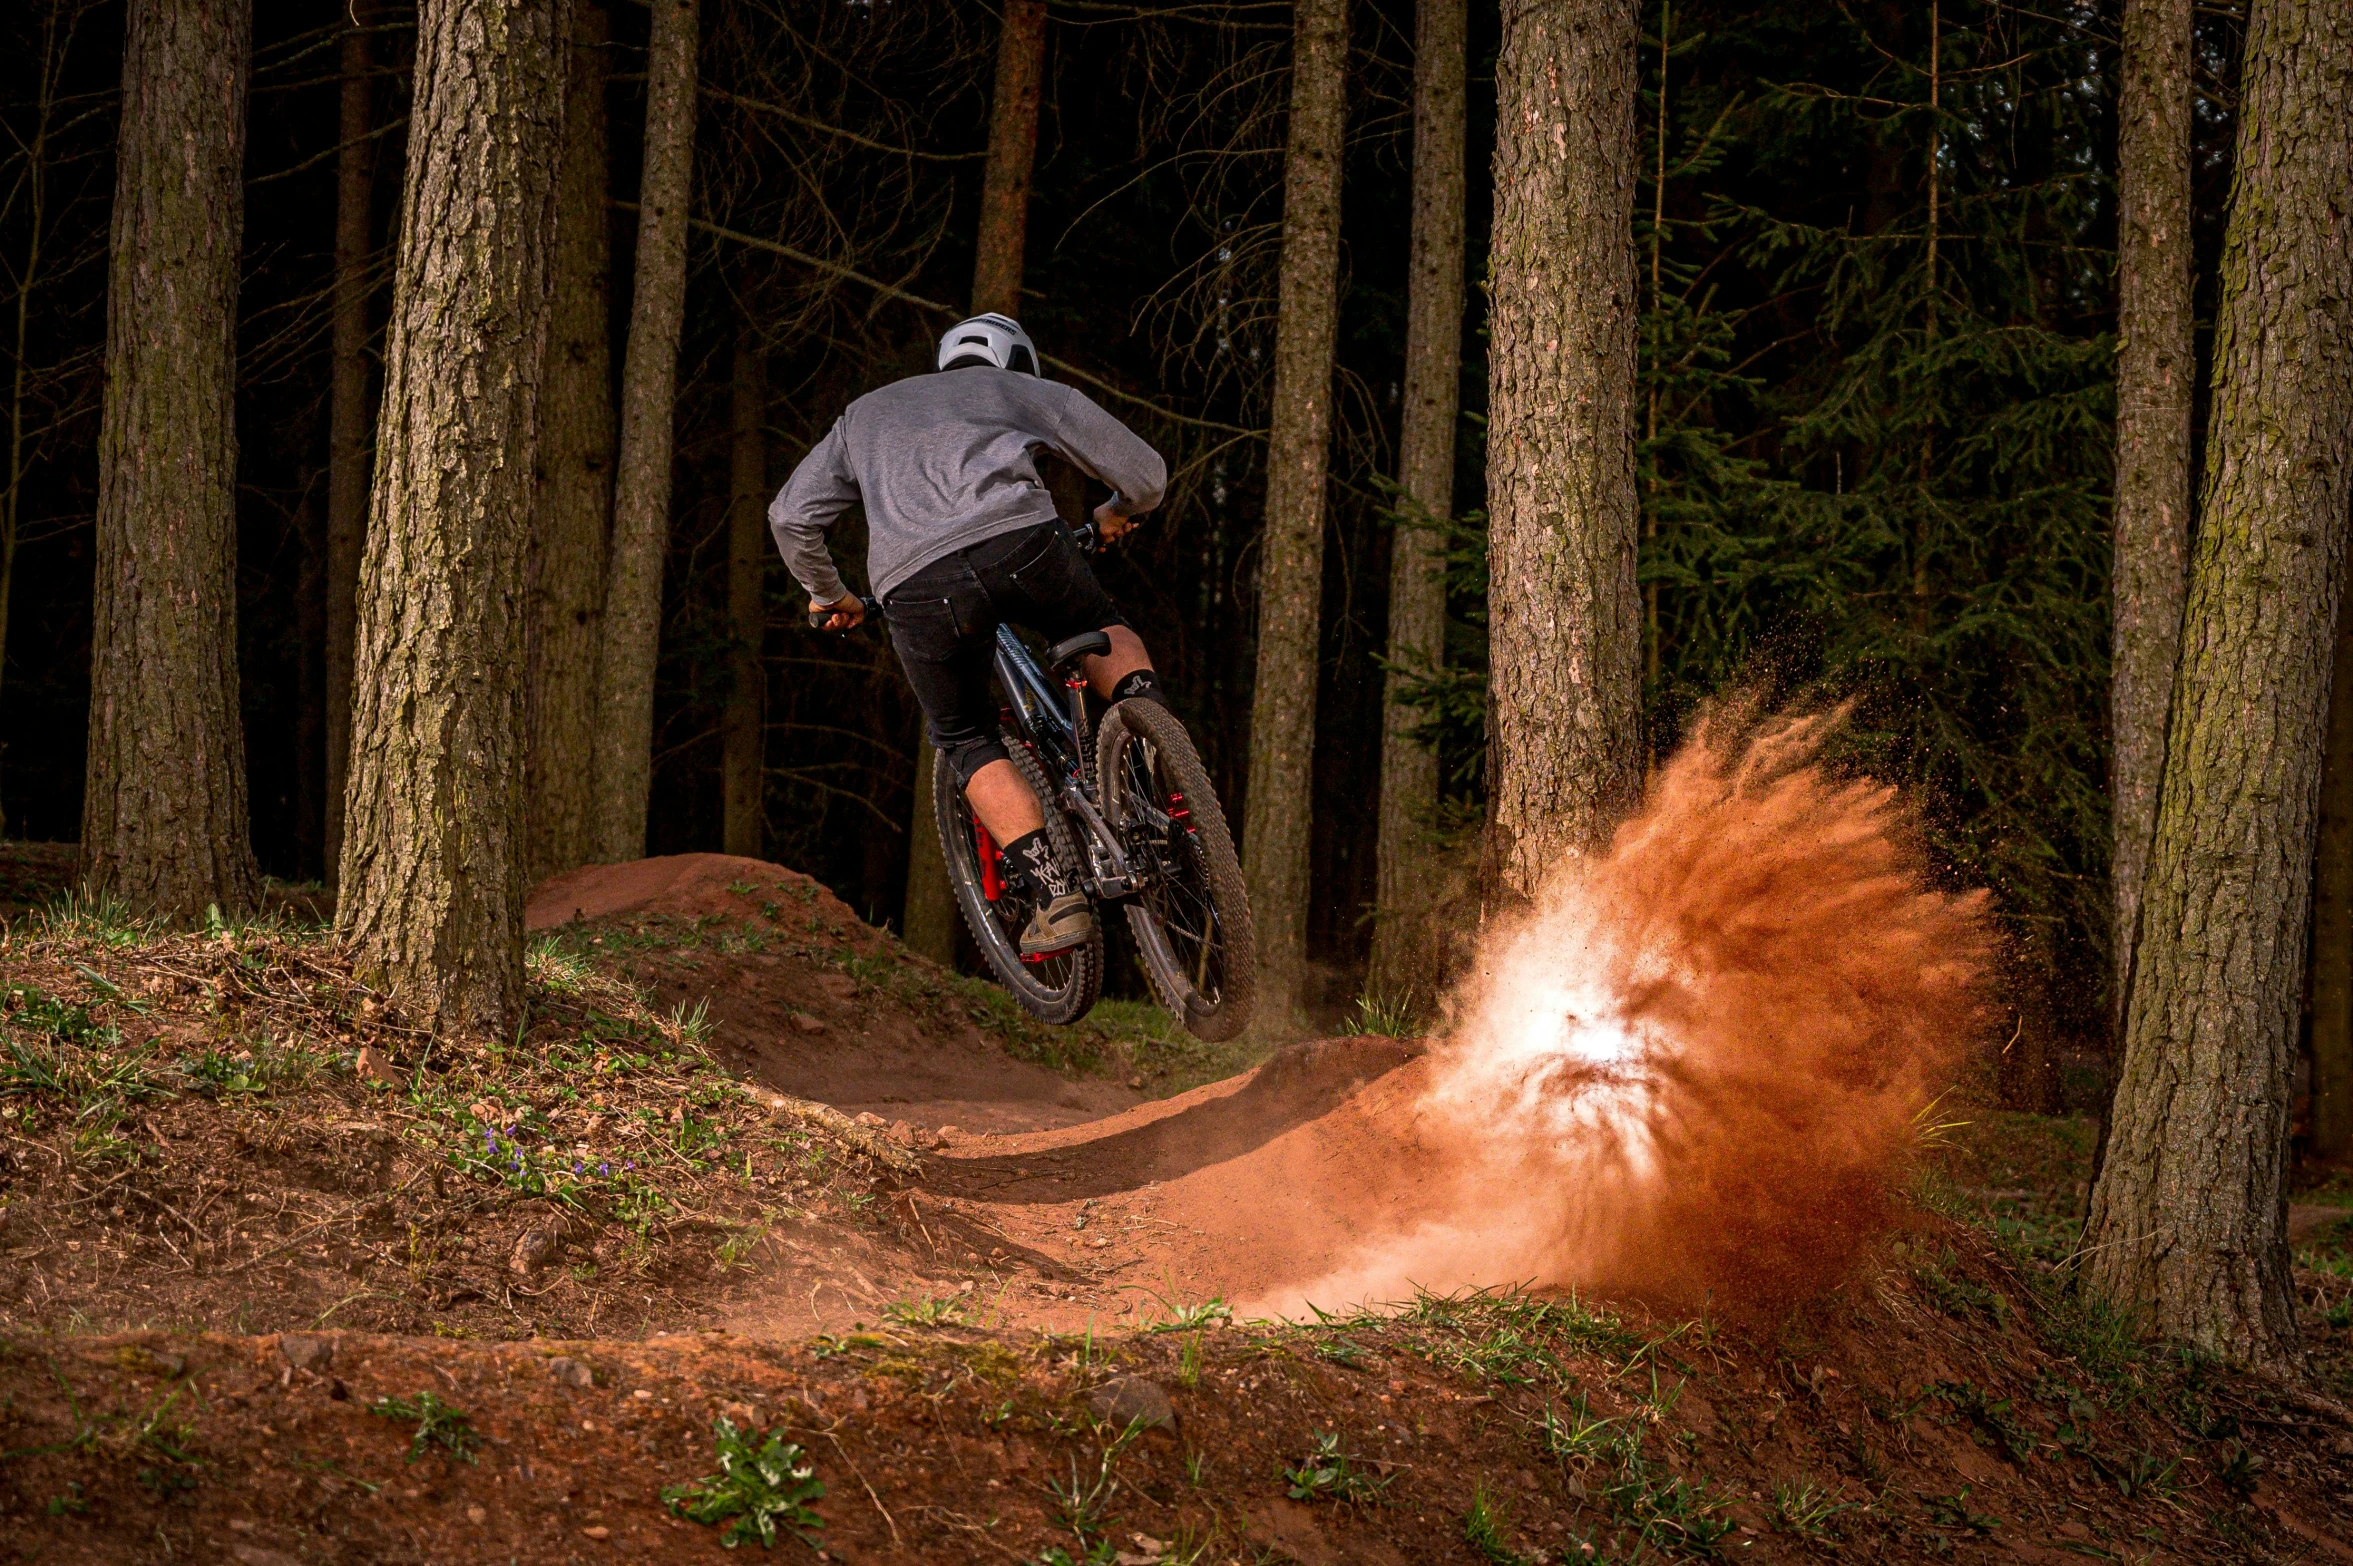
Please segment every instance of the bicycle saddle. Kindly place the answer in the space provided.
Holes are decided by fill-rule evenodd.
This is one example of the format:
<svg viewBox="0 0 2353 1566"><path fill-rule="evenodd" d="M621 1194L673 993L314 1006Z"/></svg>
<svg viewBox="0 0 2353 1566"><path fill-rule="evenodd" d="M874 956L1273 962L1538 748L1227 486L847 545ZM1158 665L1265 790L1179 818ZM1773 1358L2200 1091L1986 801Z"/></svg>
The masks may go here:
<svg viewBox="0 0 2353 1566"><path fill-rule="evenodd" d="M1097 630L1082 633L1053 646L1048 652L1047 663L1050 670L1059 673L1083 657L1107 655L1111 649L1111 640L1107 633Z"/></svg>

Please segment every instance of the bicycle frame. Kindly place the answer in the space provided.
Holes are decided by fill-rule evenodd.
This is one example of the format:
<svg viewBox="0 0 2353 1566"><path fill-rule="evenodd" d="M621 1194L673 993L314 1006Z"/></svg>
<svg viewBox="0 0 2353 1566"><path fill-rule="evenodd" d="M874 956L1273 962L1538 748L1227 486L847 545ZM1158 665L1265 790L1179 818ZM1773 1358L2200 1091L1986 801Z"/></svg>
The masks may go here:
<svg viewBox="0 0 2353 1566"><path fill-rule="evenodd" d="M1075 674L1065 681L1066 693L1060 701L1030 651L1008 625L997 626L993 665L1014 727L1030 743L1057 794L1056 804L1079 828L1086 844L1090 874L1086 892L1096 903L1118 903L1148 886L1150 873L1140 873L1101 814L1090 769L1092 747L1086 736L1086 679Z"/></svg>

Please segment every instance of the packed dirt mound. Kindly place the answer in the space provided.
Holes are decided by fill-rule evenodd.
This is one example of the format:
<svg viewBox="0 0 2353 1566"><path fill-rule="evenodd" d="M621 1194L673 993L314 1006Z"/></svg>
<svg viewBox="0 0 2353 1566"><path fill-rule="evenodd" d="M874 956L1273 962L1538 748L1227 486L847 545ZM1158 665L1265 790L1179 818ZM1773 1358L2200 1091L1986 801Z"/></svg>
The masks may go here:
<svg viewBox="0 0 2353 1566"><path fill-rule="evenodd" d="M690 853L655 857L619 864L585 866L548 879L531 890L526 907L526 927L536 933L575 920L593 920L619 914L667 914L691 920L707 917L728 920L742 915L744 893L730 887L750 887L766 902L779 892L791 897L813 924L838 939L871 946L879 937L819 881L800 872L757 859L714 853Z"/></svg>
<svg viewBox="0 0 2353 1566"><path fill-rule="evenodd" d="M619 963L624 973L649 987L663 1006L701 1010L720 1056L744 1074L780 1092L918 1128L1021 1129L1078 1122L1137 1103L1139 1094L1102 1078L1074 1078L1012 1054L1007 1043L1039 1033L998 990L945 972L868 926L815 879L773 863L721 854L685 854L576 870L544 882L530 893L526 923L535 932L556 934L574 951Z"/></svg>

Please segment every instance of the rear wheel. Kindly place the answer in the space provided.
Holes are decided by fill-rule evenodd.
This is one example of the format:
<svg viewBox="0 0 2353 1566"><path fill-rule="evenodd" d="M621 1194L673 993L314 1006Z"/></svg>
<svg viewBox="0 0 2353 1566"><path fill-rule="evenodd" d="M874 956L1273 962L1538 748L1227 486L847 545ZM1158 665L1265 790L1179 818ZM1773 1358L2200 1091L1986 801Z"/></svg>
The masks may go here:
<svg viewBox="0 0 2353 1566"><path fill-rule="evenodd" d="M1100 926L1087 944L1042 958L1024 960L1019 949L1020 935L1036 908L1034 900L1003 876L997 849L967 803L953 768L943 764L934 767L935 819L955 897L966 922L991 969L1025 1011L1044 1022L1058 1025L1076 1022L1088 1012L1098 997L1105 962ZM1075 885L1085 880L1073 837L1060 811L1048 804L1044 811L1046 836L1055 856ZM1033 793L1044 803L1053 797L1028 745L1009 731L1003 735L1007 753Z"/></svg>
<svg viewBox="0 0 2353 1566"><path fill-rule="evenodd" d="M1174 715L1157 702L1134 698L1111 707L1098 731L1097 756L1103 812L1133 864L1149 871L1149 885L1128 902L1128 919L1146 969L1161 999L1193 1035L1214 1042L1233 1038L1247 1026L1255 1002L1254 937L1250 910L1223 810L1189 736Z"/></svg>

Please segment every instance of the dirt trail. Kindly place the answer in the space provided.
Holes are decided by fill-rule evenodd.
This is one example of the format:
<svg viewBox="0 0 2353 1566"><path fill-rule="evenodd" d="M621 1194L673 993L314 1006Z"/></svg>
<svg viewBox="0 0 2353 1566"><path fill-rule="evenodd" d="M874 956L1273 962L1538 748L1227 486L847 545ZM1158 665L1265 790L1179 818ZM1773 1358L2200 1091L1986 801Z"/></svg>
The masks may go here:
<svg viewBox="0 0 2353 1566"><path fill-rule="evenodd" d="M737 954L728 973L662 972L664 999L706 997L723 1042L749 1073L781 1091L879 1115L936 1156L896 1200L898 1252L791 1235L777 1288L730 1323L762 1332L803 1329L937 1291L979 1292L1009 1324L1139 1323L1215 1295L1237 1309L1290 1314L1480 1287L1595 1288L1669 1304L1772 1311L1837 1285L1900 1219L1892 1194L1918 1144L1913 1118L1947 1081L1987 1020L1980 988L1993 946L1982 894L1948 895L1929 885L1893 791L1829 774L1818 761L1835 717L1743 723L1737 714L1704 723L1603 855L1564 864L1522 916L1493 930L1434 1051L1369 1037L1295 1045L1247 1074L1159 1104L1013 1062L953 1016L891 1006L840 1016L866 990L853 960L819 973L771 950ZM534 897L534 920L630 915L720 920L770 885L809 900L808 930L862 949L886 944L803 878L754 861L689 856L575 873Z"/></svg>

